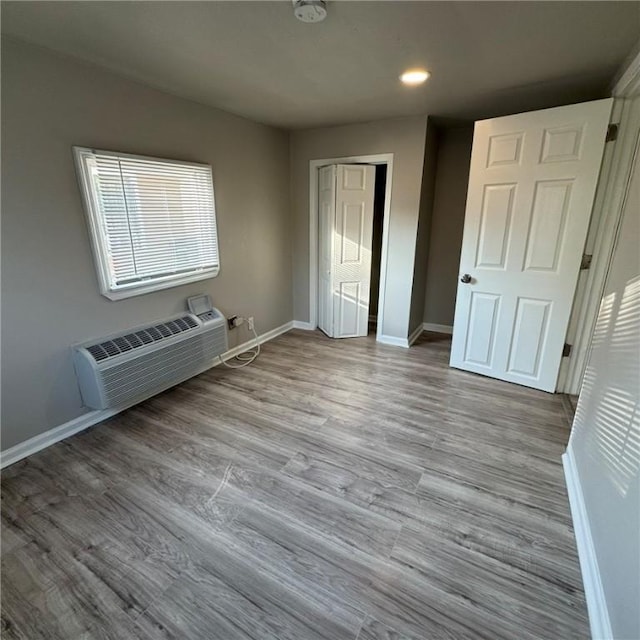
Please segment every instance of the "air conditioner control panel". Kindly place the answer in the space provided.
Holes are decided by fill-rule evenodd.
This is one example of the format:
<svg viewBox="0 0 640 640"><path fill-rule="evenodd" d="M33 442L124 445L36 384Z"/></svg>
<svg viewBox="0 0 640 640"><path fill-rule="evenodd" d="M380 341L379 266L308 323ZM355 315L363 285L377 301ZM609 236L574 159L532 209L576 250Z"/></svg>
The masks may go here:
<svg viewBox="0 0 640 640"><path fill-rule="evenodd" d="M195 314L204 322L215 320L222 317L221 313L215 309L199 314Z"/></svg>
<svg viewBox="0 0 640 640"><path fill-rule="evenodd" d="M191 297L187 299L187 304L190 311L195 315L204 323L223 319L222 313L217 309L213 307L211 299L208 295L203 294Z"/></svg>

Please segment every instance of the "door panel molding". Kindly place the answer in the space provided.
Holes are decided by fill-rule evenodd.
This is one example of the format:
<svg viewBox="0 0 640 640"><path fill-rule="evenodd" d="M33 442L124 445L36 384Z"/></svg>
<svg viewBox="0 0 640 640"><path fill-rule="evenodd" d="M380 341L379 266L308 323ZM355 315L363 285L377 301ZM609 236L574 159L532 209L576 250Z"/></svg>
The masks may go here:
<svg viewBox="0 0 640 640"><path fill-rule="evenodd" d="M534 379L538 377L541 360L545 348L550 314L553 303L549 300L542 300L522 297L518 297L516 304L516 314L514 323L513 338L510 349L507 367L507 372L527 376ZM527 351L524 342L532 334L537 334L537 348L535 352Z"/></svg>
<svg viewBox="0 0 640 640"><path fill-rule="evenodd" d="M491 368L494 359L496 334L501 296L490 293L471 291L470 308L467 329L467 338L465 346L464 362L470 366L477 367Z"/></svg>
<svg viewBox="0 0 640 640"><path fill-rule="evenodd" d="M506 265L506 260L511 232L512 215L516 194L517 185L513 183L505 184L490 184L484 186L478 244L476 254L475 267L504 269Z"/></svg>

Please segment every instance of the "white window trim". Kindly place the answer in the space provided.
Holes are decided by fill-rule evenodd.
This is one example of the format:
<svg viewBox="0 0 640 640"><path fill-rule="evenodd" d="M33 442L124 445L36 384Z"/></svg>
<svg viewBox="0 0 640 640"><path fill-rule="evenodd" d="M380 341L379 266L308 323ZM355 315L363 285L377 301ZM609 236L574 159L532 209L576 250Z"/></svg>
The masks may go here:
<svg viewBox="0 0 640 640"><path fill-rule="evenodd" d="M207 279L217 276L220 271L219 265L213 268L207 269L193 273L171 275L155 279L147 283L134 282L129 285L121 285L116 291L111 288L110 274L106 266L108 262L108 253L105 244L105 237L98 225L100 214L98 204L93 196L94 192L85 169L84 158L98 153L104 155L162 162L210 169L209 165L184 161L171 160L157 157L108 151L84 147L74 146L73 150L78 178L92 247L92 255L98 279L101 294L109 299L114 301L145 294ZM218 242L218 262L220 263Z"/></svg>

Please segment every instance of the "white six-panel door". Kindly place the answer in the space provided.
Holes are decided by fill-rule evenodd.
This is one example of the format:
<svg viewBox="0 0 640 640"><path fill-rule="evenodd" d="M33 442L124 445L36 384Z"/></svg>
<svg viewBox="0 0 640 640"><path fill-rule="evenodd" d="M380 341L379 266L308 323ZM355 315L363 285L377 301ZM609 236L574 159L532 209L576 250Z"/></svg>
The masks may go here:
<svg viewBox="0 0 640 640"><path fill-rule="evenodd" d="M369 298L370 290L374 190L375 184L375 167L371 165L333 165L319 169L319 328L331 337L340 338L366 336L368 331Z"/></svg>
<svg viewBox="0 0 640 640"><path fill-rule="evenodd" d="M598 178L612 102L608 99L476 122L475 126L450 364L455 367L551 392L555 391L558 372Z"/></svg>

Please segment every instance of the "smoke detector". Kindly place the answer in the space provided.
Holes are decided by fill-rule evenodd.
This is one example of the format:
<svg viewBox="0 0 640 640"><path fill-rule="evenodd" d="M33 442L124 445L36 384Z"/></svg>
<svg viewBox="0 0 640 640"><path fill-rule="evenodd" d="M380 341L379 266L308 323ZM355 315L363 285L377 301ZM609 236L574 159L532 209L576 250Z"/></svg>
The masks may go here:
<svg viewBox="0 0 640 640"><path fill-rule="evenodd" d="M306 23L314 23L323 21L327 17L326 2L323 0L293 0L294 12L295 17L299 20Z"/></svg>

